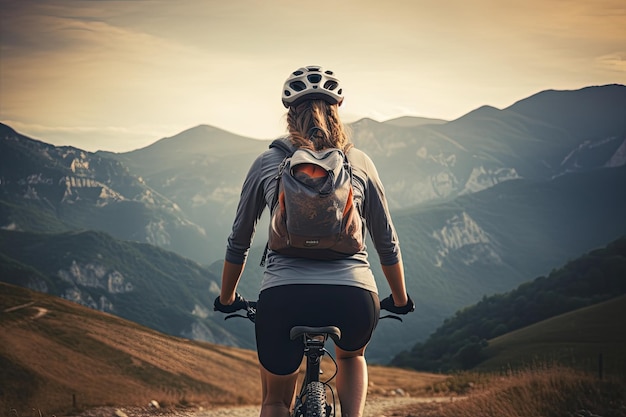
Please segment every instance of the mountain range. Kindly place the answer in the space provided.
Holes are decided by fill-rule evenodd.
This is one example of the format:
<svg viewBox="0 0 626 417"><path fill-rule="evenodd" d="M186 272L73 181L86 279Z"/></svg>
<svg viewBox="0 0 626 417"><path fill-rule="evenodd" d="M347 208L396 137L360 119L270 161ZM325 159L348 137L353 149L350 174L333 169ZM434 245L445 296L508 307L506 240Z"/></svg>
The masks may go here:
<svg viewBox="0 0 626 417"><path fill-rule="evenodd" d="M626 105L626 86L609 85L572 91L545 91L522 100L503 110L484 106L446 124L439 120L415 118L412 124L408 118L380 123L367 118L350 125L353 143L373 158L385 184L387 196L391 210L411 207L425 202L446 200L485 189L501 182L516 178L547 180L563 174L602 167L623 165L626 160L626 146L624 140ZM171 199L188 215L191 221L207 230L218 232L222 239L214 250L222 256L224 239L228 234L244 177L254 157L267 148L268 142L241 137L209 126L198 126L139 150L120 154L103 153L122 162L134 174L143 178L150 187ZM260 228L260 240L265 238L265 228Z"/></svg>
<svg viewBox="0 0 626 417"><path fill-rule="evenodd" d="M402 246L409 290L419 308L402 323L381 323L368 351L374 360L383 362L428 336L447 316L487 295L510 290L626 233L626 85L605 85L570 91L543 91L501 110L485 105L454 121L404 119L380 123L366 118L350 125L353 143L371 156L382 178ZM203 338L203 334L218 334L223 341L249 347L252 339L212 319L202 323L213 330L192 334L195 304L210 311L210 297L215 291L225 245L242 183L251 162L269 143L239 136L208 126L199 126L132 152L116 154L105 152L89 153L73 147L57 147L24 136L5 125L0 125L0 226L4 229L1 262L13 271L27 271L49 285L38 289L66 296L68 287L50 283L64 280L62 272L94 264L105 247L118 247L107 254L107 262L122 257L131 241L149 244L154 253L145 257L150 261L118 270L138 290L130 291L126 307L117 294L101 288L96 291L80 282L72 283L94 307L122 312L127 307L132 320L147 320L138 313L147 299L152 299L150 326L175 334ZM247 297L256 297L262 271L255 266L265 241L266 218L260 225L240 287ZM193 284L180 278L179 262L161 266L158 274L148 280L149 263L156 258L174 258L165 251L174 252L195 268ZM373 252L371 258L382 297L388 292ZM74 242L61 252L53 251L62 237ZM174 309L185 319L171 321L168 316ZM164 288L183 287L171 298ZM14 283L32 282L16 272ZM22 252L30 252L31 258L20 257ZM55 260L43 255L54 252ZM105 232L91 235L86 230ZM19 249L29 243L29 251Z"/></svg>

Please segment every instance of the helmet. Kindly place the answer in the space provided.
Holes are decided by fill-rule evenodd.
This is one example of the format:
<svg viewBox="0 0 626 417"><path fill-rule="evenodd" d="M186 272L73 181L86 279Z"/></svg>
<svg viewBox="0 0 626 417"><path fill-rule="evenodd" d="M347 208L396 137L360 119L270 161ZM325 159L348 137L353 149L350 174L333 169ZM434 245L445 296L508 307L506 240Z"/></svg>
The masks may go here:
<svg viewBox="0 0 626 417"><path fill-rule="evenodd" d="M344 97L342 91L339 81L334 75L333 71L326 70L319 66L307 66L294 71L285 82L282 94L282 99L283 103L286 108L299 104L303 99L321 99L331 104L336 104L341 105Z"/></svg>

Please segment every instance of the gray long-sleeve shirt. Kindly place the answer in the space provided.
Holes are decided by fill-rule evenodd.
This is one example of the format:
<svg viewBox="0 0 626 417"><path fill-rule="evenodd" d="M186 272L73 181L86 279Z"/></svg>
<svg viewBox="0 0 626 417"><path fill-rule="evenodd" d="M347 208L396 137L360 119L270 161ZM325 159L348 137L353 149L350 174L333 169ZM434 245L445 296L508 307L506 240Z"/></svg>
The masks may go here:
<svg viewBox="0 0 626 417"><path fill-rule="evenodd" d="M341 260L317 260L284 256L270 250L267 255L265 271L261 290L275 286L294 284L329 284L354 286L377 292L376 284L368 260L367 248L360 252ZM231 234L228 239L226 254L226 261L236 264L245 263L257 223L264 209L271 206L277 189L276 175L280 164L286 155L279 148L271 148L258 156L251 166L244 182L238 207ZM372 160L362 151L352 147L348 154L355 178L354 185L354 201L364 221L364 229L368 230L382 265L393 265L400 261L401 256L398 238L391 219L384 193L384 189Z"/></svg>

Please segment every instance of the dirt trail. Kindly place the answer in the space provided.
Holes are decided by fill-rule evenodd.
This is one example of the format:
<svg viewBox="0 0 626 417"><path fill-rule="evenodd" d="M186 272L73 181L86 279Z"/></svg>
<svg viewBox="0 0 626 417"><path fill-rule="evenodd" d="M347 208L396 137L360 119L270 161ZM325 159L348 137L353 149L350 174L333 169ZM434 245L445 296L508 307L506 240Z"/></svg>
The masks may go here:
<svg viewBox="0 0 626 417"><path fill-rule="evenodd" d="M172 411L167 409L161 409L149 407L145 408L126 408L104 407L88 410L75 417L258 417L260 410L260 406L242 406L240 407L230 407L210 409L189 409ZM374 397L368 399L366 404L364 417L398 417L406 415L399 411L394 412L394 410L400 410L411 405L438 402L449 402L453 400L452 398L429 397ZM340 417L340 411L338 408L336 417Z"/></svg>
<svg viewBox="0 0 626 417"><path fill-rule="evenodd" d="M387 412L396 409L413 404L419 403L436 402L445 402L451 400L447 398L416 397L381 397L377 398L368 399L366 404L364 417L385 417ZM239 407L204 410L196 412L193 417L255 417L259 415L260 406L249 406L245 407ZM336 417L340 416L339 410Z"/></svg>
<svg viewBox="0 0 626 417"><path fill-rule="evenodd" d="M2 312L7 313L26 308L30 308L36 310L37 312L30 318L34 320L42 317L48 313L48 311L46 308L34 306L34 302L30 302L25 304L5 309L5 310Z"/></svg>

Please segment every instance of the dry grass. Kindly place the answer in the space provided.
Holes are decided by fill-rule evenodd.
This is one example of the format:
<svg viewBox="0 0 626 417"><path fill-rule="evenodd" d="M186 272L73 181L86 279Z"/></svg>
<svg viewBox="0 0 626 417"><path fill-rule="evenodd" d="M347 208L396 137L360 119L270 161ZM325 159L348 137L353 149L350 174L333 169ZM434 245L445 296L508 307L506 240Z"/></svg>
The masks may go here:
<svg viewBox="0 0 626 417"><path fill-rule="evenodd" d="M395 413L396 416L411 417L525 417L533 416L552 417L598 416L607 417L626 417L626 380L616 378L606 378L601 380L595 375L561 367L547 368L530 370L507 375L463 374L451 378L440 387L440 393L444 393L449 386L449 394L455 394L457 389L466 395L465 399L453 402L423 405Z"/></svg>
<svg viewBox="0 0 626 417"><path fill-rule="evenodd" d="M0 411L6 415L29 416L74 414L89 408L104 406L147 406L152 399L169 408L193 405L210 408L216 406L260 403L261 393L256 352L168 336L111 315L100 313L64 300L0 283ZM388 395L399 388L413 394L422 392L436 380L444 377L396 369L371 367L371 395ZM332 361L323 360L326 375L330 376L333 370Z"/></svg>
<svg viewBox="0 0 626 417"><path fill-rule="evenodd" d="M443 383L447 380L447 376L439 374L421 373L404 369L370 365L368 368L369 374L369 384L368 395L373 397L380 396L398 395L397 389L400 389L409 396L429 396L433 394L432 387L439 384Z"/></svg>
<svg viewBox="0 0 626 417"><path fill-rule="evenodd" d="M253 351L197 342L164 335L111 315L103 314L54 297L4 285L0 289L0 410L7 416L32 417L75 414L93 407L145 407L153 399L168 409L192 406L214 407L225 405L259 404L261 396L256 355ZM434 417L530 417L577 417L584 410L603 417L626 417L626 380L613 377L599 380L596 375L586 374L566 368L547 367L502 375L480 373L464 373L450 377L371 365L369 395L373 397L396 395L400 390L412 396L465 397L460 401L432 404L396 412L394 416L409 417L425 416ZM327 378L335 370L331 361L324 359L323 367Z"/></svg>

